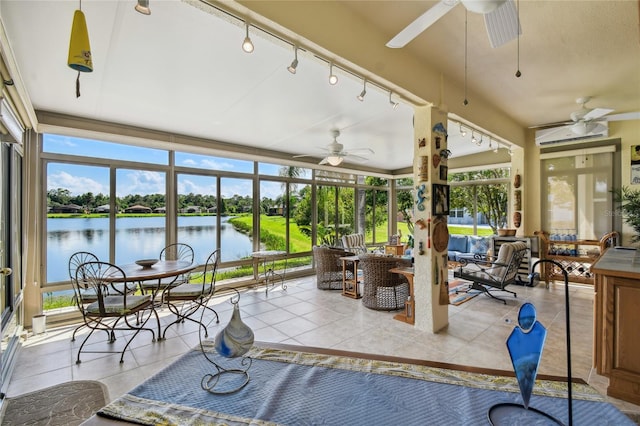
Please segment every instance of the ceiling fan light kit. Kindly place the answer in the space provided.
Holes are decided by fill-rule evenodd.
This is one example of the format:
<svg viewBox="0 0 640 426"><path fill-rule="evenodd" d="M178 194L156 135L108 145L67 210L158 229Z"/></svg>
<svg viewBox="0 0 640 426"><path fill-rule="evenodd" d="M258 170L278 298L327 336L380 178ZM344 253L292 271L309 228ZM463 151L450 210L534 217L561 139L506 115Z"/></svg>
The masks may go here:
<svg viewBox="0 0 640 426"><path fill-rule="evenodd" d="M500 6L506 2L506 0L461 0L461 2L468 11L481 14L486 14L494 11Z"/></svg>

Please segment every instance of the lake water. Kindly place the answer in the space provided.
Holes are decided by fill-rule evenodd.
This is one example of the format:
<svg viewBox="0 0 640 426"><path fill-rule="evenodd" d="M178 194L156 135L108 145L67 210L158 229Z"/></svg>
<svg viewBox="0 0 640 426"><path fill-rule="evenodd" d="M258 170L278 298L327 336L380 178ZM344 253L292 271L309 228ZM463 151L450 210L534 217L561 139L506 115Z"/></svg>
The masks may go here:
<svg viewBox="0 0 640 426"><path fill-rule="evenodd" d="M47 282L68 281L68 258L77 251L90 251L103 260L109 260L109 218L65 218L65 219L47 219ZM157 258L165 243L165 217L116 218L116 259L115 264L130 263L138 259ZM195 259L199 264L204 264L209 255L216 249L216 216L179 216L178 221L178 242L189 244L194 249ZM229 261L247 257L254 251L252 239L248 236L235 230L228 222L229 217L221 217L221 261Z"/></svg>

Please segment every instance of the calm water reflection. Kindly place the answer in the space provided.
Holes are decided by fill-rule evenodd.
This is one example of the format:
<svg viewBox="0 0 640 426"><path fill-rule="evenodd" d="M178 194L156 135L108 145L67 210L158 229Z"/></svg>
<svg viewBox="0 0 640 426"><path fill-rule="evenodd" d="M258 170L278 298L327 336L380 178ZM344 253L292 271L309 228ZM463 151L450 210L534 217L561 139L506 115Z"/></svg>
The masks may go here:
<svg viewBox="0 0 640 426"><path fill-rule="evenodd" d="M108 260L109 240L109 218L72 218L68 219L47 219L47 282L68 280L68 258L77 251L88 251L94 253L101 259ZM147 218L117 218L116 223L116 264L128 263L138 259L149 258L157 258L161 250L165 245L165 217L149 217ZM178 241L193 246L196 261L203 264L210 253L216 249L216 216L180 216L178 220ZM228 261L250 256L253 250L252 241L248 236L235 230L228 222L229 217L221 217L221 261Z"/></svg>

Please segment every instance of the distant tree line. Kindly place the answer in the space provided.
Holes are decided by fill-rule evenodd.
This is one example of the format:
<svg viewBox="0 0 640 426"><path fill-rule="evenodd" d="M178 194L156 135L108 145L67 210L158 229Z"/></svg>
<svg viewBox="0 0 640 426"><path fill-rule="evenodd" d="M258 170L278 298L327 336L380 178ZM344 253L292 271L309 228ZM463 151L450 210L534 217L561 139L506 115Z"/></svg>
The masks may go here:
<svg viewBox="0 0 640 426"><path fill-rule="evenodd" d="M88 193L72 195L68 189L59 188L49 190L47 194L47 207L77 205L83 207L85 211L90 212L95 211L99 206L109 205L109 195ZM166 207L166 198L164 194L151 194L145 195L131 194L123 197L117 197L115 203L117 210L122 211L137 204L154 209ZM192 206L197 206L204 210L217 207L216 196L189 193L178 195L178 210L182 210ZM251 197L235 195L229 198L221 199L220 214L231 214L247 212L251 212L253 204Z"/></svg>

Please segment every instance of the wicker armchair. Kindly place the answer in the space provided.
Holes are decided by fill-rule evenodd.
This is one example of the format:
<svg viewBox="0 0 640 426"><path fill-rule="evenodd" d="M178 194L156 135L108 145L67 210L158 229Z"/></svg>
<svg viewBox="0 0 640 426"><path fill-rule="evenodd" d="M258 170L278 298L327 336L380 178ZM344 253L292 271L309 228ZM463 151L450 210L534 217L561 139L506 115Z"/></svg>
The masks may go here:
<svg viewBox="0 0 640 426"><path fill-rule="evenodd" d="M404 309L404 303L408 296L409 288L406 278L402 275L389 272L390 268L411 266L410 260L394 257L389 257L370 254L359 255L360 262L359 265L363 272L363 280L364 284L363 295L363 303L365 307L378 310L393 310Z"/></svg>
<svg viewBox="0 0 640 426"><path fill-rule="evenodd" d="M343 273L341 257L354 255L354 253L339 248L325 247L316 247L312 247L316 266L317 288L325 290L335 290L342 289L343 281ZM347 279L353 279L352 275L353 265L347 265Z"/></svg>

